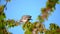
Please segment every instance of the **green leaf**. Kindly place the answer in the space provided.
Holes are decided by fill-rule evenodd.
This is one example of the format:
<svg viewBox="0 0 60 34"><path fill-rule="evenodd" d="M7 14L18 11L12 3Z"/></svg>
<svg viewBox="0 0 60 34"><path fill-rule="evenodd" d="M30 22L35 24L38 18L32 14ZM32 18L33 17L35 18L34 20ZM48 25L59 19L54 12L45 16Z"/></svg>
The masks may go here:
<svg viewBox="0 0 60 34"><path fill-rule="evenodd" d="M32 34L32 31L26 30L24 34Z"/></svg>
<svg viewBox="0 0 60 34"><path fill-rule="evenodd" d="M58 1L57 4L60 4L60 1Z"/></svg>

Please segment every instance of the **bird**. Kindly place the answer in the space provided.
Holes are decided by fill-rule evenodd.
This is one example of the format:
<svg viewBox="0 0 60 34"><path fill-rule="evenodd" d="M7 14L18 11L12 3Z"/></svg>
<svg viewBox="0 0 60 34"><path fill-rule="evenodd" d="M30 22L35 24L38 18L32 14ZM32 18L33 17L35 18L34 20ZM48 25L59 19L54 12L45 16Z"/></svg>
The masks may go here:
<svg viewBox="0 0 60 34"><path fill-rule="evenodd" d="M20 23L25 23L30 20L31 20L31 16L29 15L23 15L21 19L20 18Z"/></svg>

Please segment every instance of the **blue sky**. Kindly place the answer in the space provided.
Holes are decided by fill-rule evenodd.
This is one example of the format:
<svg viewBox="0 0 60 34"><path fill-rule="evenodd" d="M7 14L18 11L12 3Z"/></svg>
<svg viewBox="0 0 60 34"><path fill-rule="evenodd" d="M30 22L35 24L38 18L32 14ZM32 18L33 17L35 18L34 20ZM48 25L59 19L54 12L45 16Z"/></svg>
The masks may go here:
<svg viewBox="0 0 60 34"><path fill-rule="evenodd" d="M37 16L40 14L41 14L41 8L45 7L46 5L46 1L48 0L13 0L7 4L7 10L4 11L6 15L7 18L5 19L13 19L18 21L19 20L20 20L23 15L31 15L33 20L30 21L32 22L36 21ZM55 23L59 25L60 27L60 5L58 3L56 6L56 10L49 16L48 20L46 20L44 24L45 24L45 25L47 29L50 23ZM22 26L18 25L20 26L13 27L15 28L10 28L8 31L12 32L14 34L24 34L24 31L22 30ZM6 3L2 0L2 2L0 4L2 3Z"/></svg>

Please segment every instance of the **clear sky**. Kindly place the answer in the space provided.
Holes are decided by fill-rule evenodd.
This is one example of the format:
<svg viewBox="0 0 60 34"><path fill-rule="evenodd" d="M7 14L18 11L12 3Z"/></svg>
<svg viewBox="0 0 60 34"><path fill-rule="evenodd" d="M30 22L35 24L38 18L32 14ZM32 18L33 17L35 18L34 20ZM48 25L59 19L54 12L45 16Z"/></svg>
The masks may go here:
<svg viewBox="0 0 60 34"><path fill-rule="evenodd" d="M46 6L46 1L48 0L13 0L7 4L7 10L4 11L6 15L7 19L9 19L20 20L23 15L31 15L33 20L30 21L32 22L36 21L37 16L41 13L41 8L42 8ZM60 27L60 5L58 3L56 6L56 10L49 16L48 21L45 21L45 25L47 29L50 23L55 23L59 25ZM13 33L14 34L24 34L24 31L22 30L22 26L16 26L18 27L11 28L7 31L9 31ZM4 1L1 2L4 3ZM1 3L0 2L0 4L1 4Z"/></svg>

